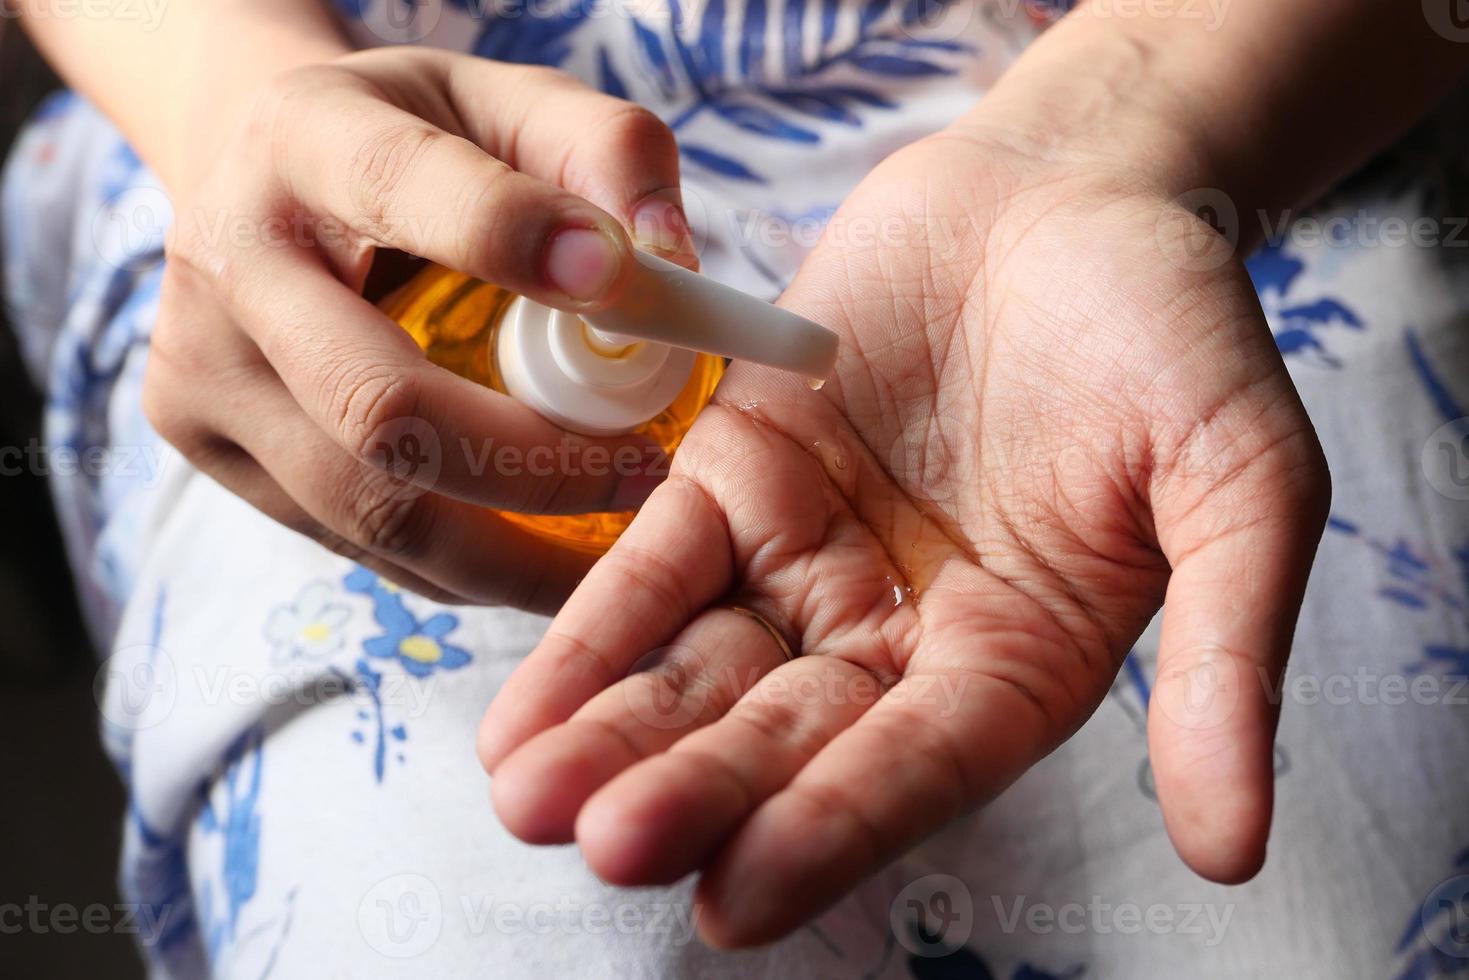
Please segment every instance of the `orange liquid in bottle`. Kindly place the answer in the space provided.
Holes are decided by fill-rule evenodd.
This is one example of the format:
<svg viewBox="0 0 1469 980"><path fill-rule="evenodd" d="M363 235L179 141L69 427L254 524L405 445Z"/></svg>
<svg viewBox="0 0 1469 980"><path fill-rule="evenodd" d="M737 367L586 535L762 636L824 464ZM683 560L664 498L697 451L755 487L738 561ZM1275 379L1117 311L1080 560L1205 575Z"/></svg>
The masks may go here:
<svg viewBox="0 0 1469 980"><path fill-rule="evenodd" d="M459 375L504 393L506 389L494 358L496 333L515 294L438 265L430 265L380 303L381 308L410 334L432 362ZM629 525L635 511L576 515L539 515L499 512L506 520L559 546L593 555L603 554ZM697 357L688 383L666 410L636 430L657 442L671 456L701 410L710 399L724 371L724 359L701 352Z"/></svg>

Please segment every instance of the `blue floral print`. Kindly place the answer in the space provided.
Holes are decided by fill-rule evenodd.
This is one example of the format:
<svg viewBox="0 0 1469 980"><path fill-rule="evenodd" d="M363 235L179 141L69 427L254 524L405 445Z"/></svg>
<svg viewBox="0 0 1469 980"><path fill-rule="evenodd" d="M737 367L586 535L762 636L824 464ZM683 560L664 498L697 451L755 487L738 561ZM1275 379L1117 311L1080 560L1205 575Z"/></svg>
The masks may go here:
<svg viewBox="0 0 1469 980"><path fill-rule="evenodd" d="M406 760L401 748L408 739L407 723L391 719L395 708L384 695L386 686L405 679L388 672L394 665L415 682L429 680L439 672L459 670L473 660L467 649L447 641L451 633L460 625L457 615L441 611L421 620L407 607L403 591L364 567L357 566L342 581L347 591L369 597L373 601L374 618L384 631L362 642L363 656L358 658L350 671L333 668L333 673L345 682L351 692L365 696L369 705L357 711L358 726L350 733L353 742L371 747L374 777L379 784L383 782L390 757L401 764Z"/></svg>

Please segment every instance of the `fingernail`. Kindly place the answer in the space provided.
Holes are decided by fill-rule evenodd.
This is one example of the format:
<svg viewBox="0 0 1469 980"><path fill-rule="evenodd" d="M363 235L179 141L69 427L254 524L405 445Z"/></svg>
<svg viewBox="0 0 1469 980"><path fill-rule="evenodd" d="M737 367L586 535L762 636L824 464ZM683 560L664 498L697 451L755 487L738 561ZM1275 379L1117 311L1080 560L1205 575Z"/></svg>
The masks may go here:
<svg viewBox="0 0 1469 980"><path fill-rule="evenodd" d="M586 228L570 228L558 232L551 239L545 252L545 273L552 286L575 300L588 301L599 298L618 276L621 261L617 248L607 235L598 230Z"/></svg>
<svg viewBox="0 0 1469 980"><path fill-rule="evenodd" d="M654 251L676 254L693 251L692 233L681 209L670 201L655 198L640 204L633 214L633 233L638 244Z"/></svg>

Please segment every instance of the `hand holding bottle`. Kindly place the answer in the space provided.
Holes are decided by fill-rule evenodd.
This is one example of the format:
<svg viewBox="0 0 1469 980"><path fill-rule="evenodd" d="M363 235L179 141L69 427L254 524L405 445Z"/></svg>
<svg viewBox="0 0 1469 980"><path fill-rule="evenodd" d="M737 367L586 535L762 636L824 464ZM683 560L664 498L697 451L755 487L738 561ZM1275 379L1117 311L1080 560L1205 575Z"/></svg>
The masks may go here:
<svg viewBox="0 0 1469 980"><path fill-rule="evenodd" d="M679 209L677 151L669 130L650 112L587 88L562 73L421 49L402 48L359 53L283 74L256 97L195 179L175 188L175 222L145 390L145 407L153 424L200 468L276 519L428 595L554 609L591 558L546 544L485 509L559 513L632 509L657 483L656 472L576 465L588 446L601 446L600 459L654 458L640 437L595 438L564 432L515 400L431 365L407 333L360 295L376 250L387 247L422 256L562 310L593 310L615 298L632 269L630 231L663 254L689 265L693 249ZM495 471L507 446L518 459L545 445L562 450L552 471Z"/></svg>

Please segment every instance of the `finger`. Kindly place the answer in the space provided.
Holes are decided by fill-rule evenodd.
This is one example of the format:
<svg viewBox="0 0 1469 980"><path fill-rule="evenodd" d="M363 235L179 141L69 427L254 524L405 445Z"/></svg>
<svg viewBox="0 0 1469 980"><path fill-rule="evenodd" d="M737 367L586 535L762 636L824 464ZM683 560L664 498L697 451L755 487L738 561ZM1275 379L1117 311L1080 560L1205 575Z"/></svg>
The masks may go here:
<svg viewBox="0 0 1469 980"><path fill-rule="evenodd" d="M733 572L728 533L722 514L701 488L675 475L657 491L610 551L597 563L565 605L538 646L507 681L489 708L479 729L478 750L483 766L494 775L506 755L535 735L568 719L595 695L625 677L641 657L672 639L698 612L729 589Z"/></svg>
<svg viewBox="0 0 1469 980"><path fill-rule="evenodd" d="M465 138L439 128L417 115L343 87L327 88L316 98L287 101L282 111L291 138L285 141L280 169L296 199L310 211L331 216L371 242L427 258L549 305L571 309L594 308L614 297L633 265L627 236L618 219L571 192L518 171ZM548 118L538 125L561 125Z"/></svg>
<svg viewBox="0 0 1469 980"><path fill-rule="evenodd" d="M223 432L253 458L303 511L327 531L319 539L333 550L355 559L363 553L403 569L440 591L484 604L505 604L541 612L553 612L589 567L590 558L542 541L484 509L421 490L346 455L303 416L288 392L275 379L263 374L252 383L236 383L218 394L210 408L200 408L197 414L205 430ZM235 423L248 412L252 422L242 427Z"/></svg>
<svg viewBox="0 0 1469 980"><path fill-rule="evenodd" d="M1202 876L1229 884L1249 879L1263 864L1273 802L1274 737L1280 704L1272 695L1287 660L1297 615L1329 503L1329 487L1308 429L1300 444L1257 456L1235 477L1214 486L1176 522L1169 507L1158 514L1159 540L1173 569L1166 596L1156 678L1150 703L1148 729L1150 757L1167 830L1181 857Z"/></svg>
<svg viewBox="0 0 1469 980"><path fill-rule="evenodd" d="M565 723L539 733L497 766L492 787L493 802L503 824L516 836L532 844L565 843L573 839L577 815L588 798L610 780L639 761L667 749L685 735L722 717L747 689L786 659L764 628L748 617L722 607L702 615L669 643L639 660L630 676L592 698Z"/></svg>
<svg viewBox="0 0 1469 980"><path fill-rule="evenodd" d="M509 65L481 58L453 55L445 59L447 90L468 137L491 155L524 173L562 187L593 202L617 218L642 246L689 265L693 260L693 239L682 208L678 146L670 128L647 108L597 91L562 71Z"/></svg>
<svg viewBox="0 0 1469 980"><path fill-rule="evenodd" d="M669 749L627 769L590 798L575 822L576 839L589 866L604 880L622 885L668 884L703 866L749 814L794 777L818 750L859 717L882 693L876 676L847 660L817 654L788 662L761 680L717 722L692 732ZM768 634L752 637L768 648L774 645Z"/></svg>
<svg viewBox="0 0 1469 980"><path fill-rule="evenodd" d="M698 926L705 940L718 947L748 946L774 940L814 916L866 877L972 806L992 798L1053 746L1055 725L1020 686L955 665L930 665L913 669L850 727L836 735L782 788L754 810L715 857L698 886L695 899L705 911Z"/></svg>
<svg viewBox="0 0 1469 980"><path fill-rule="evenodd" d="M243 325L307 415L352 458L377 465L418 486L484 507L531 513L580 513L630 510L639 505L660 479L661 454L641 435L601 438L565 433L516 400L432 365L402 329L304 255L283 249L262 249L249 266L227 276L224 284Z"/></svg>

